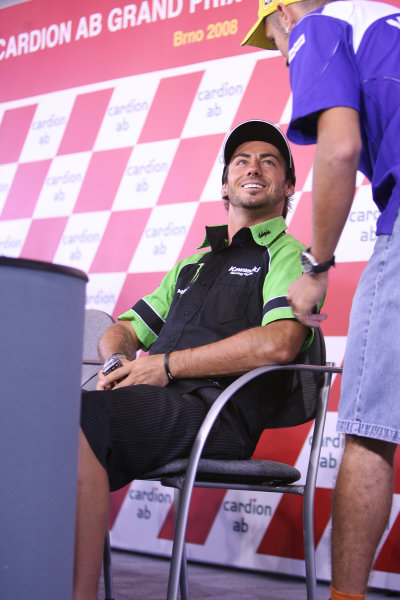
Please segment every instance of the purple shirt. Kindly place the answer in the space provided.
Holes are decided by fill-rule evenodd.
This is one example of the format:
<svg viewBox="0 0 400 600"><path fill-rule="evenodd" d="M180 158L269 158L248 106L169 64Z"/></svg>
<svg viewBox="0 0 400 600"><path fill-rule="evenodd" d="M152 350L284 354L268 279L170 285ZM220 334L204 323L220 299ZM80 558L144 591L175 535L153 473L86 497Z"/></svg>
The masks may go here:
<svg viewBox="0 0 400 600"><path fill-rule="evenodd" d="M400 203L400 10L387 4L365 0L340 0L331 3L303 17L296 25L290 35L289 60L291 86L293 94L293 109L288 134L289 139L298 144L310 144L316 142L317 119L319 111L337 106L351 107L359 112L363 148L360 159L359 170L371 181L373 198L381 213L377 225L377 234L390 234Z"/></svg>

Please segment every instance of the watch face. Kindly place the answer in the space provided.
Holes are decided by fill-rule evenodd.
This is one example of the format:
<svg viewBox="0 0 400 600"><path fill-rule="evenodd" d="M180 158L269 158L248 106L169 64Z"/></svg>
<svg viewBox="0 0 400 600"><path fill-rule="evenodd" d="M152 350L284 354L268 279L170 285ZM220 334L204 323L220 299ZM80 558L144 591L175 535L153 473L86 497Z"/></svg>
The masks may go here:
<svg viewBox="0 0 400 600"><path fill-rule="evenodd" d="M307 252L303 251L301 255L301 264L302 268L305 273L312 273L314 265L310 256Z"/></svg>
<svg viewBox="0 0 400 600"><path fill-rule="evenodd" d="M111 357L106 360L103 366L102 372L104 376L110 373L116 369L122 366L122 363L118 357L111 356Z"/></svg>
<svg viewBox="0 0 400 600"><path fill-rule="evenodd" d="M335 264L335 257L333 256L329 261L318 263L312 254L306 250L301 252L301 263L303 271L308 274L315 275L326 271Z"/></svg>

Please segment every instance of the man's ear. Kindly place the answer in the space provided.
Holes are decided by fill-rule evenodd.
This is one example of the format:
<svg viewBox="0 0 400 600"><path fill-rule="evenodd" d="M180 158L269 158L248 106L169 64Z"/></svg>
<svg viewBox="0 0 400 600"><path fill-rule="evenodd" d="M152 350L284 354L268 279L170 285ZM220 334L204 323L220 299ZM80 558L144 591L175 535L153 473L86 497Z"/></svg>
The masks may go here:
<svg viewBox="0 0 400 600"><path fill-rule="evenodd" d="M278 4L276 11L279 16L280 16L281 22L284 28L288 27L290 31L294 26L298 20L297 15L297 11L293 9L293 5Z"/></svg>
<svg viewBox="0 0 400 600"><path fill-rule="evenodd" d="M287 185L286 193L287 197L290 197L294 195L295 191L295 186L291 183Z"/></svg>
<svg viewBox="0 0 400 600"><path fill-rule="evenodd" d="M280 19L283 20L287 19L287 8L286 6L282 4L278 4L276 10L276 12Z"/></svg>
<svg viewBox="0 0 400 600"><path fill-rule="evenodd" d="M229 197L228 195L227 184L223 184L221 191L222 200L223 199L228 199Z"/></svg>

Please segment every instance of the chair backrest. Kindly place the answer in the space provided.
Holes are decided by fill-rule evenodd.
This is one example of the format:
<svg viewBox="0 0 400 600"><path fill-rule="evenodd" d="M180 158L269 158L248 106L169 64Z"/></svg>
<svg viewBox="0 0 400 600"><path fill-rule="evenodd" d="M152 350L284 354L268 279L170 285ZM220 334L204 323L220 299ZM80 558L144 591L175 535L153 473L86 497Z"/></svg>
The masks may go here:
<svg viewBox="0 0 400 600"><path fill-rule="evenodd" d="M324 382L324 374L320 372L299 370L295 371L289 396L289 400L285 416L287 420L286 424L279 424L279 427L301 424L314 418L316 413L320 391ZM315 328L313 341L309 348L297 356L295 363L307 365L326 365L326 351L324 338L320 328Z"/></svg>
<svg viewBox="0 0 400 600"><path fill-rule="evenodd" d="M95 390L97 378L97 373L101 364L98 354L97 345L102 334L108 327L114 323L112 316L103 311L95 309L85 309L84 332L83 353L81 387L86 390Z"/></svg>
<svg viewBox="0 0 400 600"><path fill-rule="evenodd" d="M263 426L269 429L294 426L311 420L315 417L319 398L319 393L324 381L324 374L320 372L296 370L296 371L283 370L260 375L252 384L256 393L265 395L265 402L264 409L268 410L268 414L263 413L267 421ZM296 357L294 364L315 365L326 365L325 345L323 335L320 329L316 328L314 332L314 337L310 346Z"/></svg>

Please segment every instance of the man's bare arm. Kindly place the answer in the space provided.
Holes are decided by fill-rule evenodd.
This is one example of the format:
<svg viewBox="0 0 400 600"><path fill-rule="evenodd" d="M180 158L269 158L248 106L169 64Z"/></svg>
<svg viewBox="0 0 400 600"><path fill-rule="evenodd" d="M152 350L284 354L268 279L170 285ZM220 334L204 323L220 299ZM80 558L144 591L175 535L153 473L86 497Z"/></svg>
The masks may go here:
<svg viewBox="0 0 400 600"><path fill-rule="evenodd" d="M184 350L172 351L169 358L170 371L175 378L194 378L241 374L259 366L273 364L291 362L299 352L307 334L307 328L291 318L273 322L265 326L246 330L228 338L206 345ZM140 384L149 384L163 386L167 385L168 381L164 366L164 353L148 356L140 357L133 362L128 363L124 362L123 366L104 379L104 386L115 380L123 379L116 387Z"/></svg>
<svg viewBox="0 0 400 600"><path fill-rule="evenodd" d="M98 346L98 352L101 360L104 361L114 353L120 353L125 355L130 360L134 360L136 356L136 352L141 346L140 342L132 326L129 321L118 321L112 325L104 332L99 341Z"/></svg>
<svg viewBox="0 0 400 600"><path fill-rule="evenodd" d="M262 327L253 328L214 343L180 352L172 353L170 357L170 368L174 376L181 377L197 377L240 374L262 365L291 362L299 352L306 335L306 328L294 320L279 320Z"/></svg>
<svg viewBox="0 0 400 600"><path fill-rule="evenodd" d="M343 107L336 107L322 112L318 120L318 140L314 159L313 182L313 203L312 252L319 262L323 262L331 258L335 250L352 204L355 190L356 176L362 147L358 112L354 109Z"/></svg>
<svg viewBox="0 0 400 600"><path fill-rule="evenodd" d="M313 179L313 219L311 252L319 263L330 260L335 250L352 204L355 188L356 176L361 150L361 139L358 112L353 109L344 107L336 107L322 112L318 121L318 139L314 162ZM288 299L299 320L309 326L316 326L324 315L308 315L312 309L322 297L328 287L328 272L312 276L305 274L290 285Z"/></svg>

